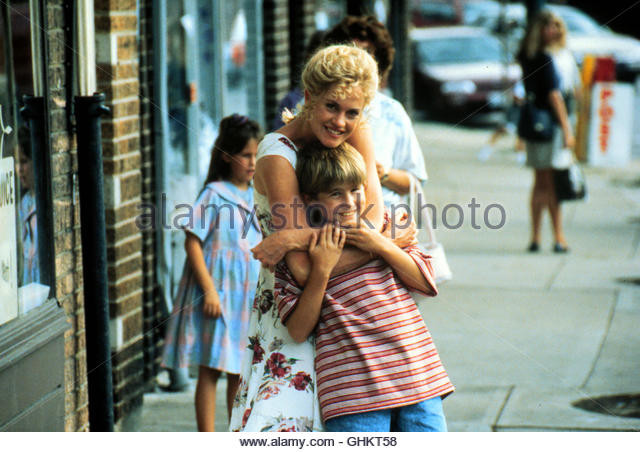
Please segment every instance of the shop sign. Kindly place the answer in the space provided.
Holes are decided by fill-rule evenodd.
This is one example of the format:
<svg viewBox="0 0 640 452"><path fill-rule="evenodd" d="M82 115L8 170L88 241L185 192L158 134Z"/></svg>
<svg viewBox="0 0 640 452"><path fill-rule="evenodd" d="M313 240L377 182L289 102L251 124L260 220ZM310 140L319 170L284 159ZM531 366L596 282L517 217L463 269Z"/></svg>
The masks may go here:
<svg viewBox="0 0 640 452"><path fill-rule="evenodd" d="M595 166L622 166L629 162L631 152L631 137L632 127L634 90L633 85L624 83L616 83L602 82L595 83L592 90L589 140L588 147L588 162Z"/></svg>
<svg viewBox="0 0 640 452"><path fill-rule="evenodd" d="M1 236L0 245L0 325L18 316L18 283L17 260L16 221L16 203L17 197L15 191L15 168L13 156L0 159L0 231Z"/></svg>

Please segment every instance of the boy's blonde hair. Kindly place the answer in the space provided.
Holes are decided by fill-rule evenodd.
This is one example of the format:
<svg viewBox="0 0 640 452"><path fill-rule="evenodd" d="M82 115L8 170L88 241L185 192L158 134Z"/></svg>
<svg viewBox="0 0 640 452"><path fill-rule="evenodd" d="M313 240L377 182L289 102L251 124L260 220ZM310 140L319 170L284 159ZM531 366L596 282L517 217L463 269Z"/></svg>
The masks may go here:
<svg viewBox="0 0 640 452"><path fill-rule="evenodd" d="M375 95L379 81L377 64L372 56L367 52L353 45L332 45L317 51L309 60L305 66L301 77L303 89L309 92L310 97L302 107L300 115L308 117L319 96L331 89L336 97L342 99L351 94L356 87L360 89L364 99L364 106L368 105Z"/></svg>
<svg viewBox="0 0 640 452"><path fill-rule="evenodd" d="M345 142L334 148L328 148L316 142L304 146L298 153L296 168L296 175L298 180L300 194L308 196L314 200L320 192L326 192L336 185L341 184L349 184L355 186L364 185L366 181L366 166L363 158L352 146Z"/></svg>

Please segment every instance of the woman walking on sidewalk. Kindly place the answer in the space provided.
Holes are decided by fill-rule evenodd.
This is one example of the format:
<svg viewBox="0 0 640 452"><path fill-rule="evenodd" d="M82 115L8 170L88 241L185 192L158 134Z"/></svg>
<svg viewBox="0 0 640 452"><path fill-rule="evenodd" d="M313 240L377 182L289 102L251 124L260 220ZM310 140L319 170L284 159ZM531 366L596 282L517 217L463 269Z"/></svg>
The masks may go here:
<svg viewBox="0 0 640 452"><path fill-rule="evenodd" d="M565 41L561 19L546 9L538 14L529 28L522 42L518 60L522 66L523 78L528 102L534 102L536 109L545 110L552 116L553 135L549 141L535 141L525 138L527 157L526 165L534 169L534 183L531 196L531 240L528 250L533 253L539 251L541 221L544 210L549 210L552 224L555 242L553 250L560 253L569 251L563 229L561 209L556 197L553 176L553 166L562 148L573 149L575 142L574 135L560 87L560 78L551 54L563 46ZM529 128L535 128L534 124L529 124Z"/></svg>

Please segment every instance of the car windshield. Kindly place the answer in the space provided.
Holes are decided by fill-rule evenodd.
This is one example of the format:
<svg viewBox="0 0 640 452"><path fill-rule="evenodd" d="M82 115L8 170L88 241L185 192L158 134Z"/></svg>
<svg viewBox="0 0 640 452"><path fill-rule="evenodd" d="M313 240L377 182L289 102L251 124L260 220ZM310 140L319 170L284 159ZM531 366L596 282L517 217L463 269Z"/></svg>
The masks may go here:
<svg viewBox="0 0 640 452"><path fill-rule="evenodd" d="M423 40L416 43L417 56L422 63L450 64L487 61L488 62L498 62L502 61L504 57L500 42L496 39L490 36L471 36L431 39Z"/></svg>
<svg viewBox="0 0 640 452"><path fill-rule="evenodd" d="M494 1L478 1L476 2L469 2L464 4L463 11L463 23L471 25L484 25L488 23L494 23L497 19L500 13L500 4Z"/></svg>
<svg viewBox="0 0 640 452"><path fill-rule="evenodd" d="M578 10L566 8L552 8L552 10L560 16L566 24L567 28L569 34L582 35L589 35L606 33L607 30L590 17Z"/></svg>

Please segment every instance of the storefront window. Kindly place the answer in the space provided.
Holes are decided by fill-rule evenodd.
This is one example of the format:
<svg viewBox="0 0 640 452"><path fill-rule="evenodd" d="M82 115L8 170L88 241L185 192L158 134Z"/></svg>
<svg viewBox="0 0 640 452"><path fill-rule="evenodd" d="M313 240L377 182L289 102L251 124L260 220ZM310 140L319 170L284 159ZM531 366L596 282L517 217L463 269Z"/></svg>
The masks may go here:
<svg viewBox="0 0 640 452"><path fill-rule="evenodd" d="M245 13L241 2L223 2L222 40L223 46L223 66L226 88L224 99L224 114L236 113L249 115L247 99L249 75L247 61L247 22Z"/></svg>
<svg viewBox="0 0 640 452"><path fill-rule="evenodd" d="M0 34L3 40L0 49L0 127L2 135L0 142L0 224L2 228L2 239L0 249L0 324L26 313L46 300L50 288L40 284L40 267L38 257L37 218L36 198L34 191L34 176L29 129L18 114L23 94L33 94L33 75L31 58L30 15L28 0L2 3L2 13L0 19Z"/></svg>
<svg viewBox="0 0 640 452"><path fill-rule="evenodd" d="M317 30L328 30L339 22L345 17L347 12L346 7L346 2L337 0L316 0L315 15L315 25Z"/></svg>
<svg viewBox="0 0 640 452"><path fill-rule="evenodd" d="M208 170L212 147L217 136L217 127L222 118L233 113L245 114L261 123L263 114L258 107L264 103L260 80L263 75L260 62L254 57L261 52L261 37L251 30L263 28L258 26L262 5L258 0L231 1L219 0L179 0L166 3L166 49L153 49L160 52L165 51L167 71L167 105L169 129L168 146L163 150L164 166L170 170L166 173L163 192L166 196L167 211L171 222L171 213L178 204L193 202L202 186ZM174 288L180 277L185 257L183 244L184 232L172 229L163 233L163 240L171 245L167 260L167 274L159 277L163 281L170 281Z"/></svg>

